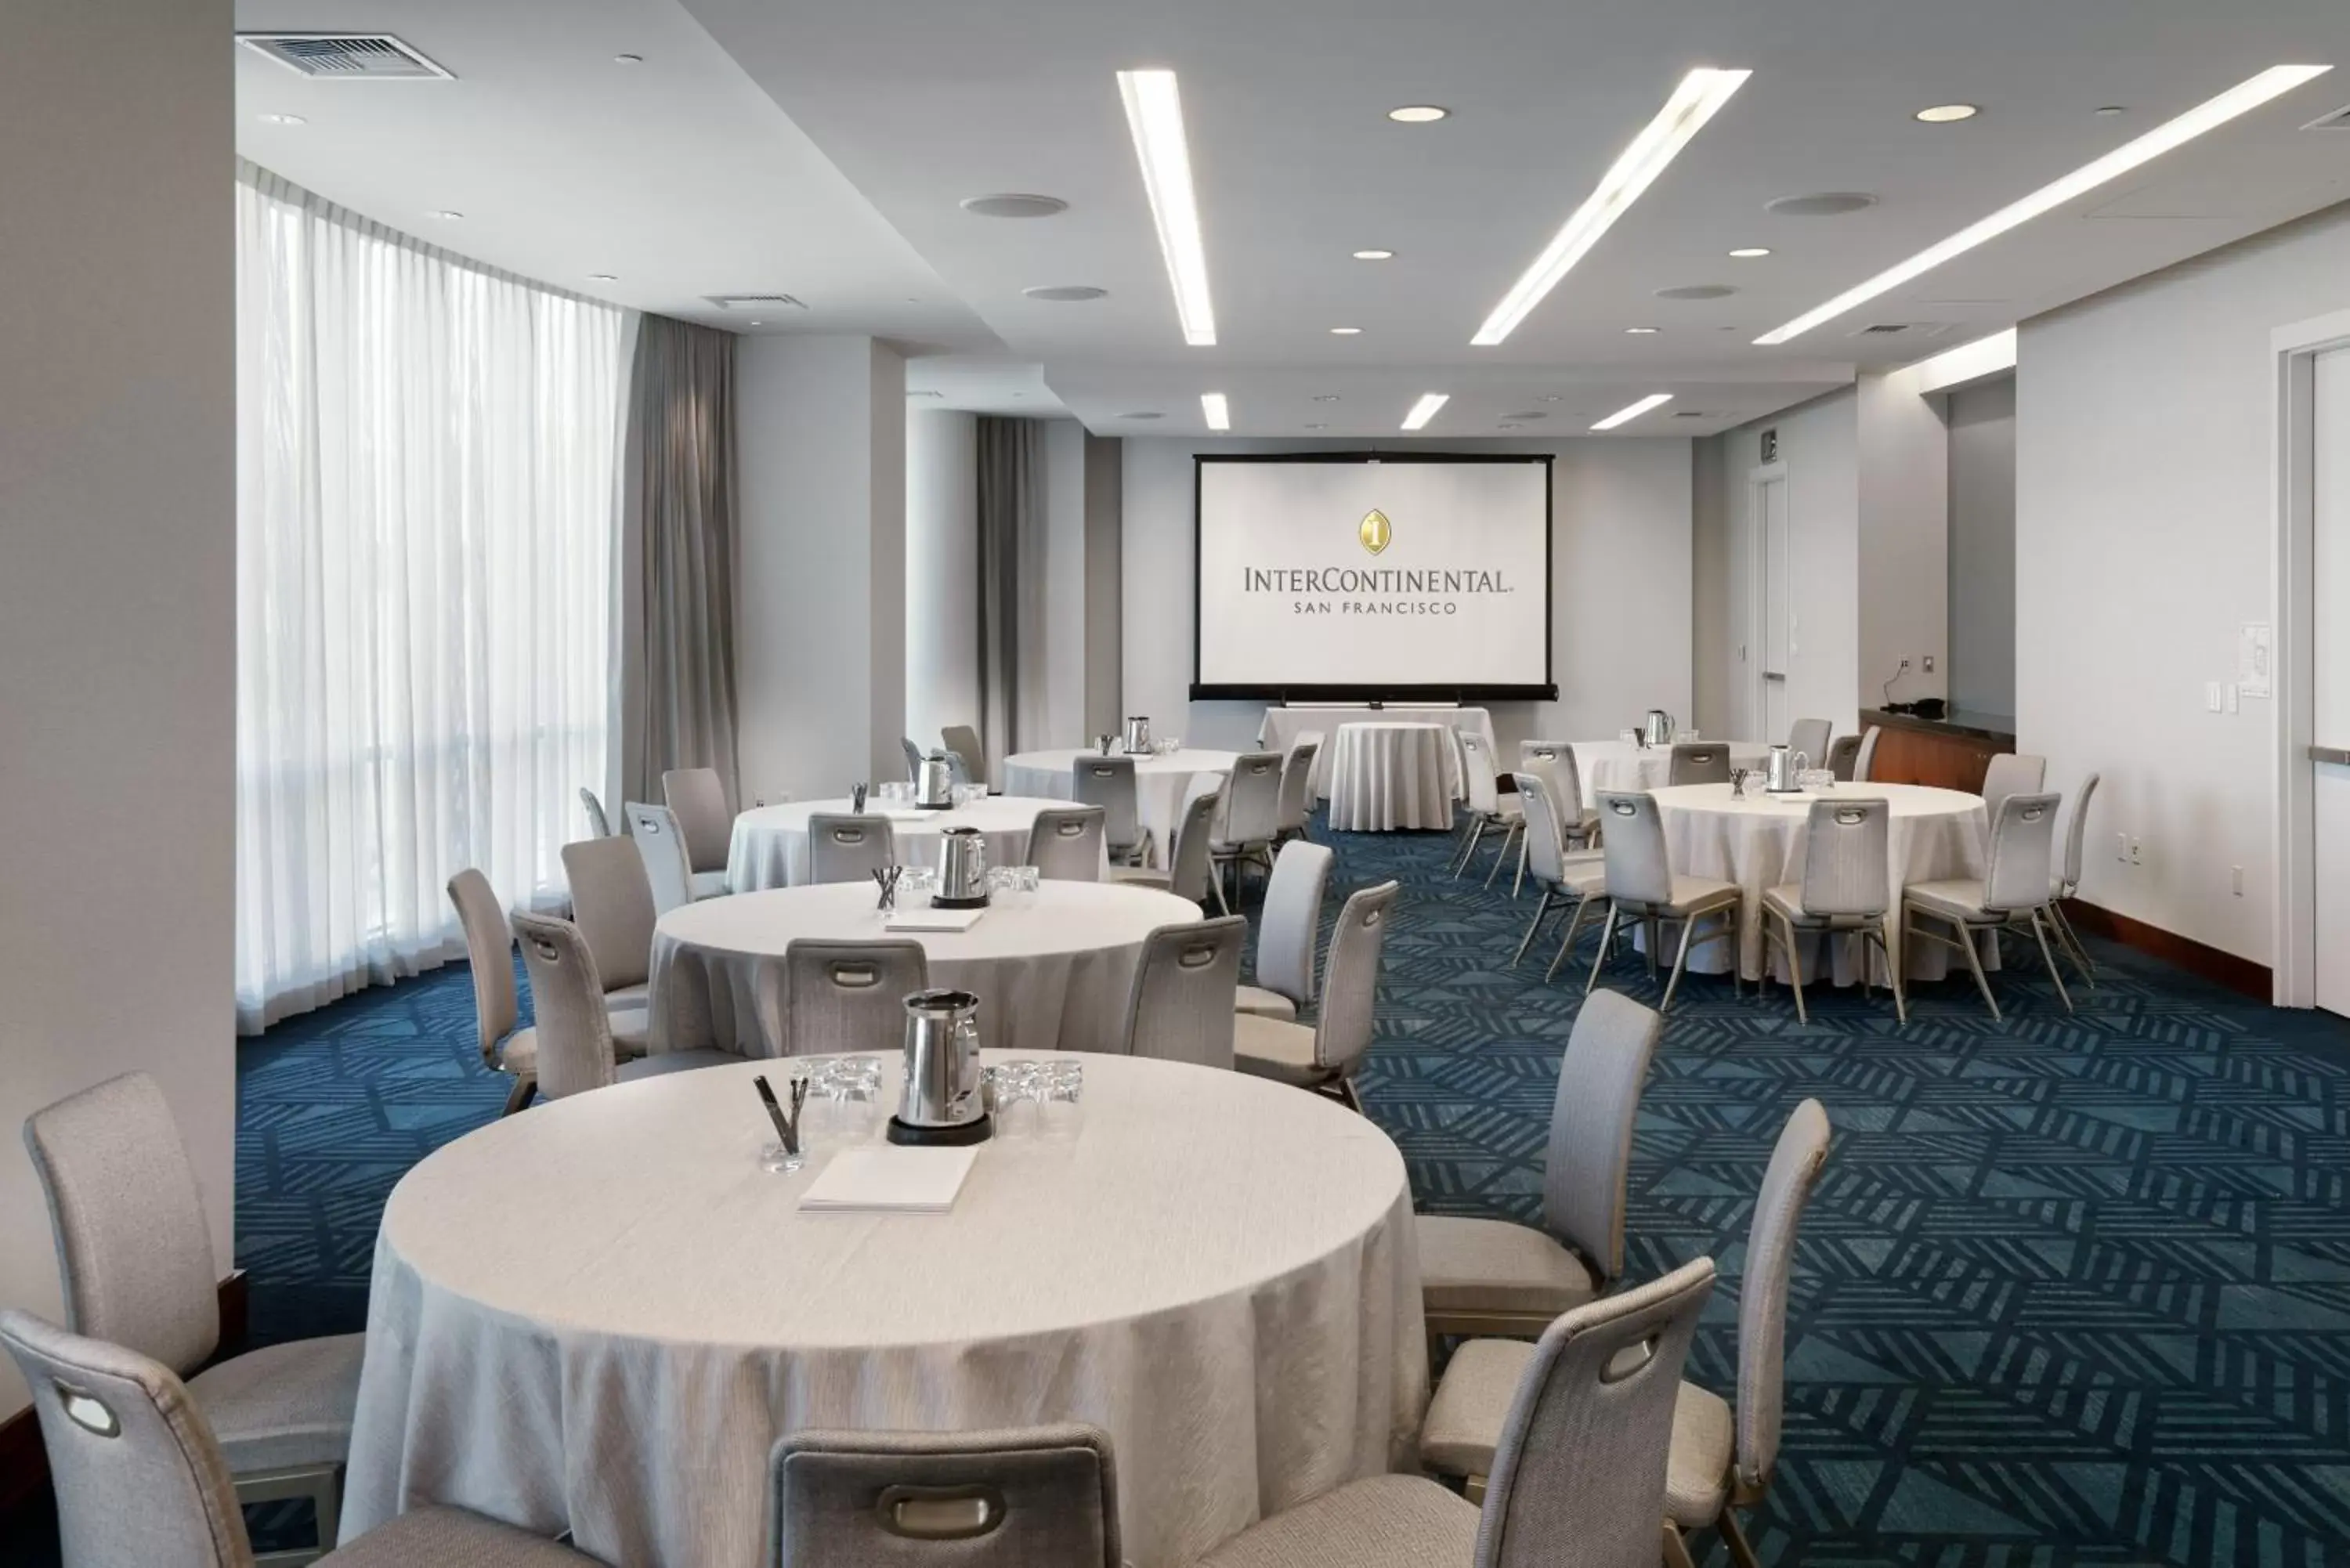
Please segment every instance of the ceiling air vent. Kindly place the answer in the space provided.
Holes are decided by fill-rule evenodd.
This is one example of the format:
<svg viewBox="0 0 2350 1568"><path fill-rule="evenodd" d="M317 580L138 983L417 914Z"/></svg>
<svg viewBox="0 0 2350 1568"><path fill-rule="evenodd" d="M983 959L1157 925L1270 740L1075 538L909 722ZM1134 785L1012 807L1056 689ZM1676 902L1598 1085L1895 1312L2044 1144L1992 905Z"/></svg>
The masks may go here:
<svg viewBox="0 0 2350 1568"><path fill-rule="evenodd" d="M788 294L765 293L762 294L736 294L703 296L707 302L720 308L733 311L764 311L786 309L807 309L805 302Z"/></svg>
<svg viewBox="0 0 2350 1568"><path fill-rule="evenodd" d="M453 75L396 36L381 34L243 33L236 35L240 45L303 76L316 78L354 80L450 79Z"/></svg>
<svg viewBox="0 0 2350 1568"><path fill-rule="evenodd" d="M1855 331L1849 336L1883 337L1896 336L1922 338L1939 336L1949 330L1949 323L1881 323L1867 326Z"/></svg>
<svg viewBox="0 0 2350 1568"><path fill-rule="evenodd" d="M2311 121L2300 128L2305 130L2350 130L2350 104Z"/></svg>

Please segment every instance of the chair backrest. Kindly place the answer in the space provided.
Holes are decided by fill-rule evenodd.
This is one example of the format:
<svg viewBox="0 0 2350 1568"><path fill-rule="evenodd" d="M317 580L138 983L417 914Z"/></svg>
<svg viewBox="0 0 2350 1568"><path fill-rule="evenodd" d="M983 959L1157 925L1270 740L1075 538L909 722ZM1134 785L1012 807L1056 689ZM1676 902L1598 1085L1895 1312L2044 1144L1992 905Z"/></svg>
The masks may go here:
<svg viewBox="0 0 2350 1568"><path fill-rule="evenodd" d="M450 878L448 892L464 933L477 1022L477 1040L485 1064L495 1064L499 1044L519 1023L519 998L513 961L513 938L505 909L484 873L469 867Z"/></svg>
<svg viewBox="0 0 2350 1568"><path fill-rule="evenodd" d="M893 829L888 817L838 814L814 814L806 820L807 878L810 884L859 882L868 879L872 870L898 865Z"/></svg>
<svg viewBox="0 0 2350 1568"><path fill-rule="evenodd" d="M1349 1072L1369 1047L1374 1034L1378 989L1384 943L1401 889L1395 880L1356 891L1347 900L1336 920L1324 976L1324 993L1315 1025L1315 1059L1318 1066Z"/></svg>
<svg viewBox="0 0 2350 1568"><path fill-rule="evenodd" d="M1100 881L1105 854L1106 811L1098 805L1073 805L1041 809L1034 820L1028 840L1027 864L1038 869L1042 880Z"/></svg>
<svg viewBox="0 0 2350 1568"><path fill-rule="evenodd" d="M1606 1282L1623 1273L1629 1167L1638 1106L1663 1023L1657 1012L1620 993L1601 989L1589 995L1578 1012L1562 1063L1550 1125L1543 1182L1545 1226L1584 1258Z"/></svg>
<svg viewBox="0 0 2350 1568"><path fill-rule="evenodd" d="M1854 763L1851 777L1852 782L1868 782L1873 779L1874 758L1882 732L1881 727L1871 725L1864 731Z"/></svg>
<svg viewBox="0 0 2350 1568"><path fill-rule="evenodd" d="M1087 753L1077 755L1072 766L1073 797L1077 803L1101 806L1106 813L1105 834L1112 852L1125 854L1142 840L1133 757L1124 755L1099 755Z"/></svg>
<svg viewBox="0 0 2350 1568"><path fill-rule="evenodd" d="M2083 877L2085 823L2090 803L2100 783L2100 774L2093 773L2086 776L2074 795L2066 826L2061 882L2068 896L2077 888Z"/></svg>
<svg viewBox="0 0 2350 1568"><path fill-rule="evenodd" d="M657 917L691 901L691 869L682 833L671 808L634 802L624 804L624 815L629 826L629 833L644 866Z"/></svg>
<svg viewBox="0 0 2350 1568"><path fill-rule="evenodd" d="M961 757L971 782L981 782L988 776L988 763L983 745L975 730L968 725L952 724L941 727L941 740L951 756Z"/></svg>
<svg viewBox="0 0 2350 1568"><path fill-rule="evenodd" d="M1212 897L1214 868L1211 853L1216 814L1222 803L1222 782L1217 774L1194 774L1174 832L1174 841L1169 861L1171 891L1202 905Z"/></svg>
<svg viewBox="0 0 2350 1568"><path fill-rule="evenodd" d="M2061 795L2054 794L2007 794L1994 811L1985 886L1985 909L1995 912L2039 908L2051 901L2054 826Z"/></svg>
<svg viewBox="0 0 2350 1568"><path fill-rule="evenodd" d="M1791 753L1802 753L1807 767L1817 768L1826 767L1833 729L1831 721L1824 719L1798 719L1791 724L1787 741Z"/></svg>
<svg viewBox="0 0 2350 1568"><path fill-rule="evenodd" d="M1538 773L1549 786L1555 814L1562 832L1579 824L1583 816L1583 794L1578 765L1571 742L1532 740L1521 742L1519 749L1520 774L1529 771Z"/></svg>
<svg viewBox="0 0 2350 1568"><path fill-rule="evenodd" d="M1228 917L1159 928L1146 937L1127 1002L1124 1041L1128 1054L1229 1069L1233 1064L1236 992L1248 925L1243 916Z"/></svg>
<svg viewBox="0 0 2350 1568"><path fill-rule="evenodd" d="M1724 743L1709 742L1682 742L1672 744L1668 780L1669 785L1678 785L1729 782L1731 770L1729 747Z"/></svg>
<svg viewBox="0 0 2350 1568"><path fill-rule="evenodd" d="M799 939L788 942L780 962L763 967L762 981L772 976L781 994L760 999L783 1054L789 1056L894 1051L903 1044L905 1020L904 997L930 987L926 950L911 939L860 940Z"/></svg>
<svg viewBox="0 0 2350 1568"><path fill-rule="evenodd" d="M1499 1437L1472 1557L1473 1568L1653 1568L1659 1555L1673 1419L1689 1345L1714 1282L1713 1262L1703 1257L1637 1288L1575 1308L1546 1328L1520 1379Z"/></svg>
<svg viewBox="0 0 2350 1568"><path fill-rule="evenodd" d="M1854 780L1856 765L1862 744L1862 736L1856 734L1836 736L1830 745L1825 765L1838 782L1848 782Z"/></svg>
<svg viewBox="0 0 2350 1568"><path fill-rule="evenodd" d="M728 863L732 834L732 815L728 808L724 787L715 769L702 767L668 771L662 775L663 797L682 835L691 868L696 873L724 869Z"/></svg>
<svg viewBox="0 0 2350 1568"><path fill-rule="evenodd" d="M1291 747L1283 765L1277 817L1278 828L1283 831L1303 831L1312 807L1311 780L1319 748L1319 740L1301 736Z"/></svg>
<svg viewBox="0 0 2350 1568"><path fill-rule="evenodd" d="M1115 1471L1107 1435L1093 1427L1071 1424L1016 1430L944 1432L801 1431L780 1439L771 1458L768 1562L775 1568L1121 1568Z"/></svg>
<svg viewBox="0 0 2350 1568"><path fill-rule="evenodd" d="M1841 798L1815 800L1808 812L1801 896L1804 911L1813 917L1881 917L1892 905L1889 862L1890 803L1881 798Z"/></svg>
<svg viewBox="0 0 2350 1568"><path fill-rule="evenodd" d="M1321 917L1335 855L1326 846L1294 839L1278 851L1260 914L1255 968L1256 983L1303 1006L1315 997L1315 964Z"/></svg>
<svg viewBox="0 0 2350 1568"><path fill-rule="evenodd" d="M1829 1149L1830 1124L1823 1106L1808 1098L1798 1106L1783 1127L1767 1167L1751 1225L1740 1290L1738 1394L1735 1404L1736 1464L1740 1479L1755 1487L1767 1482L1775 1461L1782 1428L1786 1310L1794 1251L1800 1222Z"/></svg>
<svg viewBox="0 0 2350 1568"><path fill-rule="evenodd" d="M637 848L624 836L573 842L563 846L562 854L572 905L572 919L588 943L606 986L616 989L644 983L649 979L653 932L658 915L645 864Z"/></svg>
<svg viewBox="0 0 2350 1568"><path fill-rule="evenodd" d="M908 771L909 783L920 784L921 766L925 754L923 751L911 738L901 736L901 745Z"/></svg>
<svg viewBox="0 0 2350 1568"><path fill-rule="evenodd" d="M219 1342L218 1276L196 1178L168 1104L153 1078L135 1071L111 1078L34 1113L24 1125L26 1144L47 1199L59 1265L67 1324L73 1332L153 1357L178 1373L192 1372L214 1353Z"/></svg>
<svg viewBox="0 0 2350 1568"><path fill-rule="evenodd" d="M1279 830L1284 763L1282 756L1274 752L1243 753L1236 758L1229 777L1223 841L1236 845L1267 844Z"/></svg>
<svg viewBox="0 0 2350 1568"><path fill-rule="evenodd" d="M1497 764L1491 750L1481 736L1465 730L1455 732L1463 763L1464 794L1468 809L1476 813L1492 814L1499 809Z"/></svg>
<svg viewBox="0 0 2350 1568"><path fill-rule="evenodd" d="M1557 802L1553 778L1537 770L1537 765L1530 763L1513 774L1525 826L1526 869L1540 887L1555 887L1565 875Z"/></svg>
<svg viewBox="0 0 2350 1568"><path fill-rule="evenodd" d="M594 791L586 786L581 786L578 794L587 816L591 836L600 837L612 836L609 822L602 803Z"/></svg>
<svg viewBox="0 0 2350 1568"><path fill-rule="evenodd" d="M1599 797L1607 894L1611 900L1628 905L1664 905L1671 900L1672 879L1660 814L1653 797L1646 792L1603 792Z"/></svg>
<svg viewBox="0 0 2350 1568"><path fill-rule="evenodd" d="M603 982L587 938L576 924L548 916L517 913L512 919L531 985L537 1046L536 1068L539 1094L549 1101L615 1083L616 1064Z"/></svg>
<svg viewBox="0 0 2350 1568"><path fill-rule="evenodd" d="M2022 753L1999 753L1990 758L1981 793L1991 815L1996 820L2001 804L2010 794L2037 793L2044 784L2045 760L2043 756Z"/></svg>
<svg viewBox="0 0 2350 1568"><path fill-rule="evenodd" d="M254 1559L226 1461L207 1421L172 1367L119 1345L67 1332L19 1309L0 1309L0 1339L26 1378L38 1419L56 1500L61 1558L68 1565L172 1564L173 1568L251 1568Z"/></svg>

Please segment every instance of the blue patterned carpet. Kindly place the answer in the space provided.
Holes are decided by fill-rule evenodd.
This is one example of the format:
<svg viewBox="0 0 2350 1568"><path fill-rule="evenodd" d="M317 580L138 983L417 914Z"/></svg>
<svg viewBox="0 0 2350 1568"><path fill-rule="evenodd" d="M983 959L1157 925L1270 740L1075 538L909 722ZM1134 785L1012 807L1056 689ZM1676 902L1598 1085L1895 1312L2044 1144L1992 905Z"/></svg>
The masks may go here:
<svg viewBox="0 0 2350 1568"><path fill-rule="evenodd" d="M1885 1004L1815 987L1811 1025L1800 1027L1783 991L1736 1002L1721 979L1685 982L1645 1096L1632 1175L1631 1275L1641 1279L1710 1251L1724 1272L1690 1375L1727 1392L1734 1387L1735 1293L1752 1196L1782 1117L1807 1095L1827 1105L1837 1137L1798 1248L1783 1454L1773 1493L1749 1525L1765 1562L1936 1564L2319 1564L2350 1560L2350 1033L2334 1020L2260 1007L2103 944L2104 981L2068 1019L2020 961L1998 982L2009 1020L1994 1025L1963 980L1919 989L1905 1032ZM255 1330L263 1339L360 1327L375 1221L392 1183L420 1156L496 1115L505 1085L479 1066L466 972L460 967L354 998L275 1029L240 1055L239 1262L252 1273ZM1532 904L1444 877L1442 837L1342 835L1337 890L1395 876L1407 892L1388 947L1381 1035L1364 1081L1369 1111L1401 1144L1423 1208L1533 1219L1555 1066L1576 1008L1580 973L1544 987L1538 961L1504 968ZM1656 991L1628 961L1610 971L1615 985L1653 1003Z"/></svg>

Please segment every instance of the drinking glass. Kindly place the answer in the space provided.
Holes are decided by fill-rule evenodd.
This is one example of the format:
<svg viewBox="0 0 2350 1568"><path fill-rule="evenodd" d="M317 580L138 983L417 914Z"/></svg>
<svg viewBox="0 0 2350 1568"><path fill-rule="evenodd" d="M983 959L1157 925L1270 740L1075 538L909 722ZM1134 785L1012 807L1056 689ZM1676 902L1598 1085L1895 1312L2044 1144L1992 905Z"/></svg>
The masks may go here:
<svg viewBox="0 0 2350 1568"><path fill-rule="evenodd" d="M1042 1135L1050 1141L1074 1141L1081 1126L1084 1066L1082 1060L1059 1059L1041 1064L1040 1072Z"/></svg>
<svg viewBox="0 0 2350 1568"><path fill-rule="evenodd" d="M1040 1064L1031 1060L1018 1059L1000 1063L983 1071L983 1081L991 1086L992 1111L996 1131L1008 1137L1034 1136L1038 1130L1043 1088Z"/></svg>
<svg viewBox="0 0 2350 1568"><path fill-rule="evenodd" d="M807 1161L811 1130L806 1111L813 1106L804 1106L801 1116L797 1152L788 1152L780 1139L770 1141L763 1145L758 1157L762 1169L771 1174L791 1174L804 1168ZM799 1083L809 1079L811 1074L795 1069L785 1081L783 1098L785 1105L789 1105L792 1088ZM808 1100L813 1101L816 1092L811 1085Z"/></svg>

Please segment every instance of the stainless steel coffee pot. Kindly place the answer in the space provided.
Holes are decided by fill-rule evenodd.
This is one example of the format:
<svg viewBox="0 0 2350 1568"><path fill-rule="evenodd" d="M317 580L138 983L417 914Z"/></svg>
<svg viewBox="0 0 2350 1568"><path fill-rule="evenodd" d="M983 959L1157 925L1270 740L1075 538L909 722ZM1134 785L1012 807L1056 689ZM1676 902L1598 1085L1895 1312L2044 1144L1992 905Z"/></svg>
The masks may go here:
<svg viewBox="0 0 2350 1568"><path fill-rule="evenodd" d="M923 758L917 772L915 805L925 809L944 809L952 805L953 771L943 751L933 751Z"/></svg>
<svg viewBox="0 0 2350 1568"><path fill-rule="evenodd" d="M1773 743L1768 750L1765 788L1772 793L1796 793L1800 788L1800 774L1809 766L1809 759L1804 752L1792 752L1786 743Z"/></svg>
<svg viewBox="0 0 2350 1568"><path fill-rule="evenodd" d="M941 835L939 886L932 900L934 906L951 909L983 908L990 901L985 836L981 829L967 825L947 827Z"/></svg>
<svg viewBox="0 0 2350 1568"><path fill-rule="evenodd" d="M1645 745L1653 747L1670 745L1677 730L1677 722L1673 716L1660 709L1651 709L1647 714L1642 731L1642 741Z"/></svg>
<svg viewBox="0 0 2350 1568"><path fill-rule="evenodd" d="M905 997L904 1078L900 1105L887 1128L889 1141L901 1144L967 1144L983 1140L992 1133L983 1099L979 1036L975 1017L980 999L969 991L933 988Z"/></svg>
<svg viewBox="0 0 2350 1568"><path fill-rule="evenodd" d="M1126 722L1124 739L1124 749L1127 753L1139 755L1149 753L1150 746L1149 720L1147 716L1128 716Z"/></svg>

